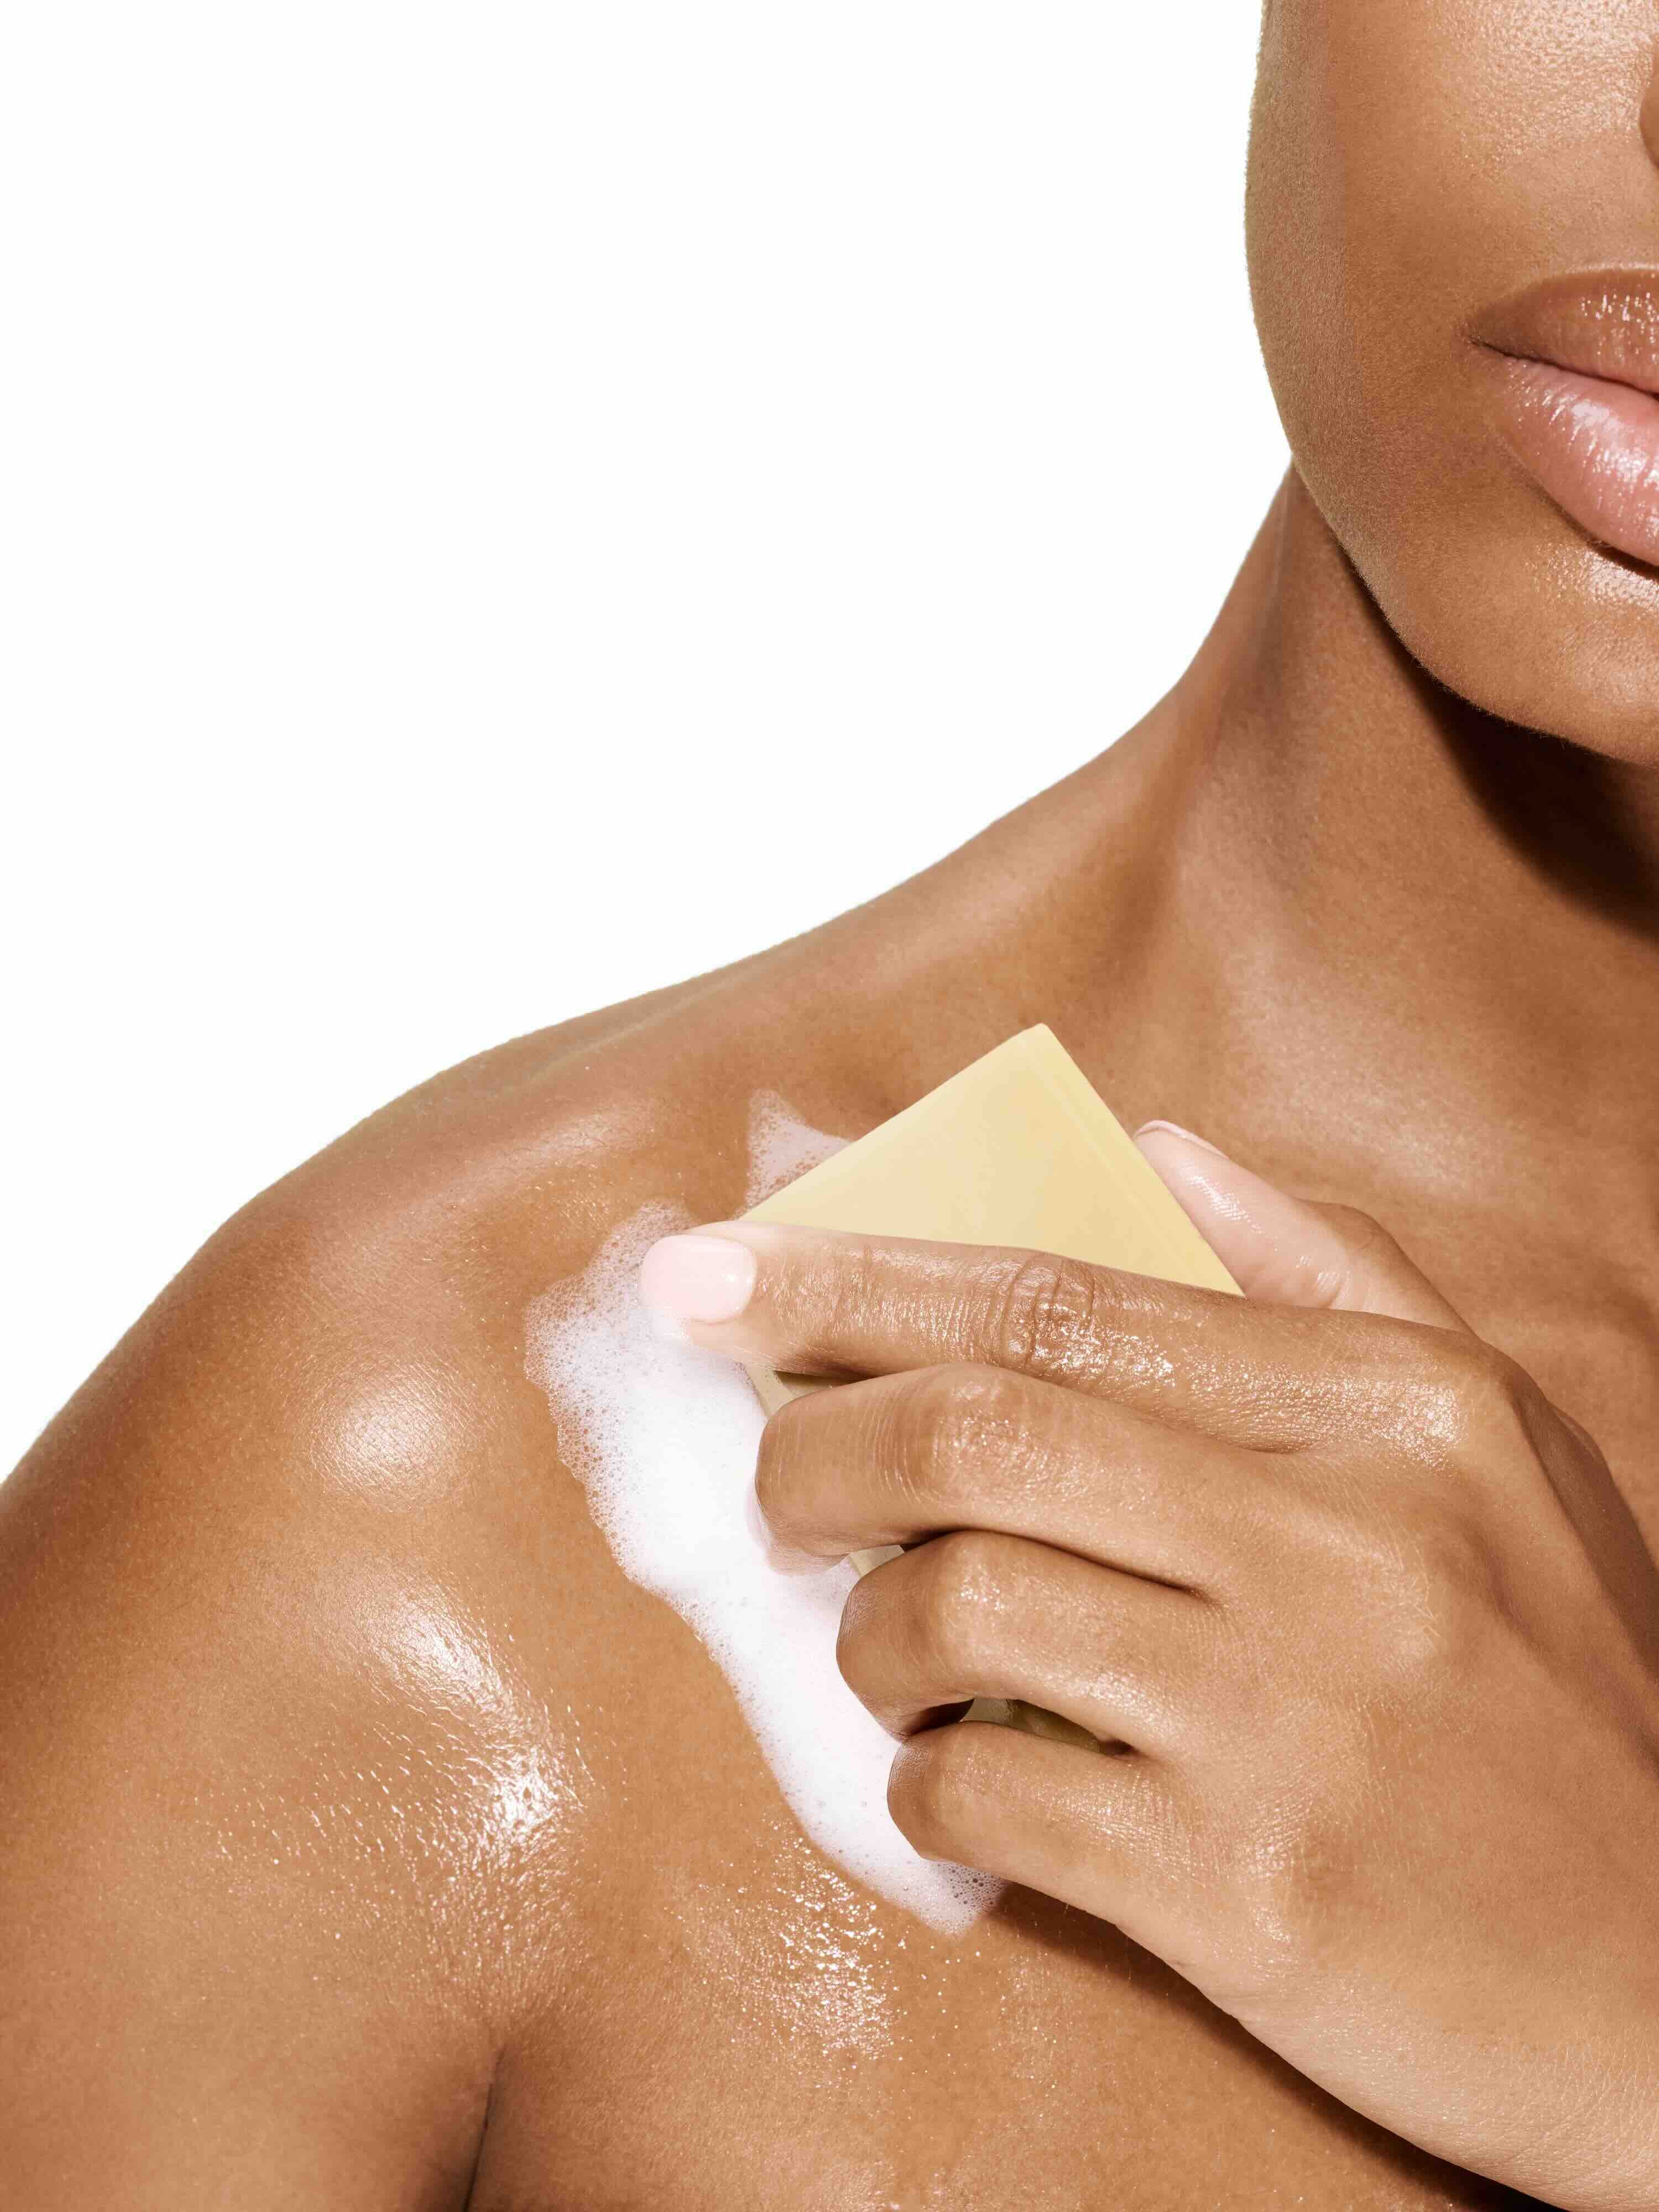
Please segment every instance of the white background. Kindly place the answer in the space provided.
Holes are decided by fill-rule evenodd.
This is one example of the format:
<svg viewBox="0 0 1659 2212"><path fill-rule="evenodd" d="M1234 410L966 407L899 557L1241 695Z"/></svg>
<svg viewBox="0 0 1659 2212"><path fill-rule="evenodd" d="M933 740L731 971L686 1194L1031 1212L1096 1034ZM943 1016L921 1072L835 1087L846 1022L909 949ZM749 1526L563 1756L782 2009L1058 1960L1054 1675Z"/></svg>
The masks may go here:
<svg viewBox="0 0 1659 2212"><path fill-rule="evenodd" d="M58 0L12 12L0 74L0 529L7 1074L0 1098L6 1182L0 1466L8 1464L196 1245L245 1198L392 1094L490 1042L718 963L809 926L910 872L1109 741L1173 681L1210 619L1284 461L1249 325L1239 234L1255 8L1208 0L1208 18L1115 0L287 1ZM815 838L789 827L810 793Z"/></svg>

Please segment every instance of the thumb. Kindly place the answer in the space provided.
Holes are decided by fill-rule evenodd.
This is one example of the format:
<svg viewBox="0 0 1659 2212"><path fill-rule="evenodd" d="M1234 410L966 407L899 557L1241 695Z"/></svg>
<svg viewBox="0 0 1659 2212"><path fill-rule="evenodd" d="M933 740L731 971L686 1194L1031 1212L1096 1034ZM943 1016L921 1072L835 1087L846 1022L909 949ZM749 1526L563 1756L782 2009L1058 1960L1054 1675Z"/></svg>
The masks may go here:
<svg viewBox="0 0 1659 2212"><path fill-rule="evenodd" d="M1316 1204L1283 1193L1204 1140L1166 1121L1153 1121L1137 1131L1134 1141L1248 1297L1264 1302L1370 1313L1462 1330L1468 1326L1384 1230L1364 1213L1345 1206Z"/></svg>

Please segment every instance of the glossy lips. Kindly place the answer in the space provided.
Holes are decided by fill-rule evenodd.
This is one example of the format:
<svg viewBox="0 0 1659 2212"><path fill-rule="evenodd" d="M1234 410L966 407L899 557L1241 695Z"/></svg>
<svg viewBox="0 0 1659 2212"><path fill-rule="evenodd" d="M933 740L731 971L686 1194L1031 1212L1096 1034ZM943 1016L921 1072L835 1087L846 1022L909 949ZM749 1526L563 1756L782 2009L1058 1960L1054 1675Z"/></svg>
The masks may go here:
<svg viewBox="0 0 1659 2212"><path fill-rule="evenodd" d="M1495 356L1498 426L1511 452L1559 507L1588 534L1617 552L1659 567L1659 270L1626 270L1550 279L1486 312L1471 327L1471 336Z"/></svg>

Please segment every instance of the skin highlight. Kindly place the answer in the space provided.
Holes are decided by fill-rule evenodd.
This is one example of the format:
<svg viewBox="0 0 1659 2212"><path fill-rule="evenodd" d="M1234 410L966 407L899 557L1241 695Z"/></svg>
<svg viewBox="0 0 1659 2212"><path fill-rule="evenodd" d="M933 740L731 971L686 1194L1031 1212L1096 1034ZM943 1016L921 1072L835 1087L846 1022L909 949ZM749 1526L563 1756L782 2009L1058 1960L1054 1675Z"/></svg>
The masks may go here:
<svg viewBox="0 0 1659 2212"><path fill-rule="evenodd" d="M1435 2206L1649 2201L1640 2126L1595 2107L1596 2066L1534 2130L1553 2162L1526 2168L1458 2116L1508 2108L1489 2083L1426 2125L1415 2021L1469 2027L1460 1948L1540 1893L1523 1817L1456 1836L1470 1912L1396 1953L1398 2078L1295 2039L1329 2006L1292 1973L1265 2007L1146 1923L1118 1929L1119 1895L1042 1869L957 1942L857 1889L805 1842L696 1638L616 1571L526 1364L526 1315L650 1203L719 1224L744 1204L750 1101L769 1091L813 1127L855 1138L1018 1028L1048 1020L1122 1120L1173 1119L1330 1222L1364 1265L1442 1301L1510 1376L1577 1512L1537 1554L1613 1653L1607 1615L1641 1608L1659 1503L1659 581L1584 531L1515 456L1482 314L1563 274L1659 265L1654 15L1644 0L1274 0L1267 17L1249 200L1252 283L1295 464L1205 647L1166 701L1103 757L886 898L732 969L501 1048L384 1109L229 1223L95 1373L0 1492L0 1666L21 1692L0 1713L0 2134L15 2193L38 2206ZM1570 1844L1572 1812L1627 1789L1631 1834L1651 1832L1653 1808L1613 1757L1579 1772L1575 1747L1618 1732L1589 1704L1516 1769ZM1539 1941L1643 1961L1601 1863ZM1357 1974L1413 1923L1382 1893L1356 1913L1333 1849L1330 1927ZM1313 1309L1292 1316L1309 1365L1263 1395L1264 1419L1322 1395L1323 1325L1444 1328ZM1396 1473L1436 1386L1405 1369L1367 1401ZM1537 1486L1513 1424L1447 1462L1449 1484ZM909 1728L909 1692L884 1676L875 1612L849 1626L852 1671ZM1062 1663L1087 1623L1042 1569L1024 1605ZM1401 1867L1426 1845L1405 1784L1376 1819ZM1357 1769L1305 1762L1310 1806L1341 1806ZM1507 2095L1550 2023L1514 2046L1487 2021ZM1638 1662L1620 1646L1620 1705L1645 1711ZM1228 1372L1192 1361L1185 1380L1227 1402Z"/></svg>

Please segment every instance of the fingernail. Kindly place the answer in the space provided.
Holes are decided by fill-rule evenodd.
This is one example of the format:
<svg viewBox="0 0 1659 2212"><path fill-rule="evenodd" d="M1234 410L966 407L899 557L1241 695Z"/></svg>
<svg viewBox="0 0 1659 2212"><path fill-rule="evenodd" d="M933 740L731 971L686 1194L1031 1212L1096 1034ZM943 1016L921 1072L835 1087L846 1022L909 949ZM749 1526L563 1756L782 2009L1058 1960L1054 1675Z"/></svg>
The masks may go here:
<svg viewBox="0 0 1659 2212"><path fill-rule="evenodd" d="M650 1248L641 1262L639 1282L641 1299L655 1314L677 1322L720 1323L741 1315L749 1303L756 1280L757 1261L754 1251L734 1239L691 1233L662 1238Z"/></svg>
<svg viewBox="0 0 1659 2212"><path fill-rule="evenodd" d="M1134 1133L1135 1141L1150 1133L1169 1133L1197 1146L1218 1158L1228 1158L1219 1148L1197 1134L1167 1120L1152 1120L1140 1126Z"/></svg>

